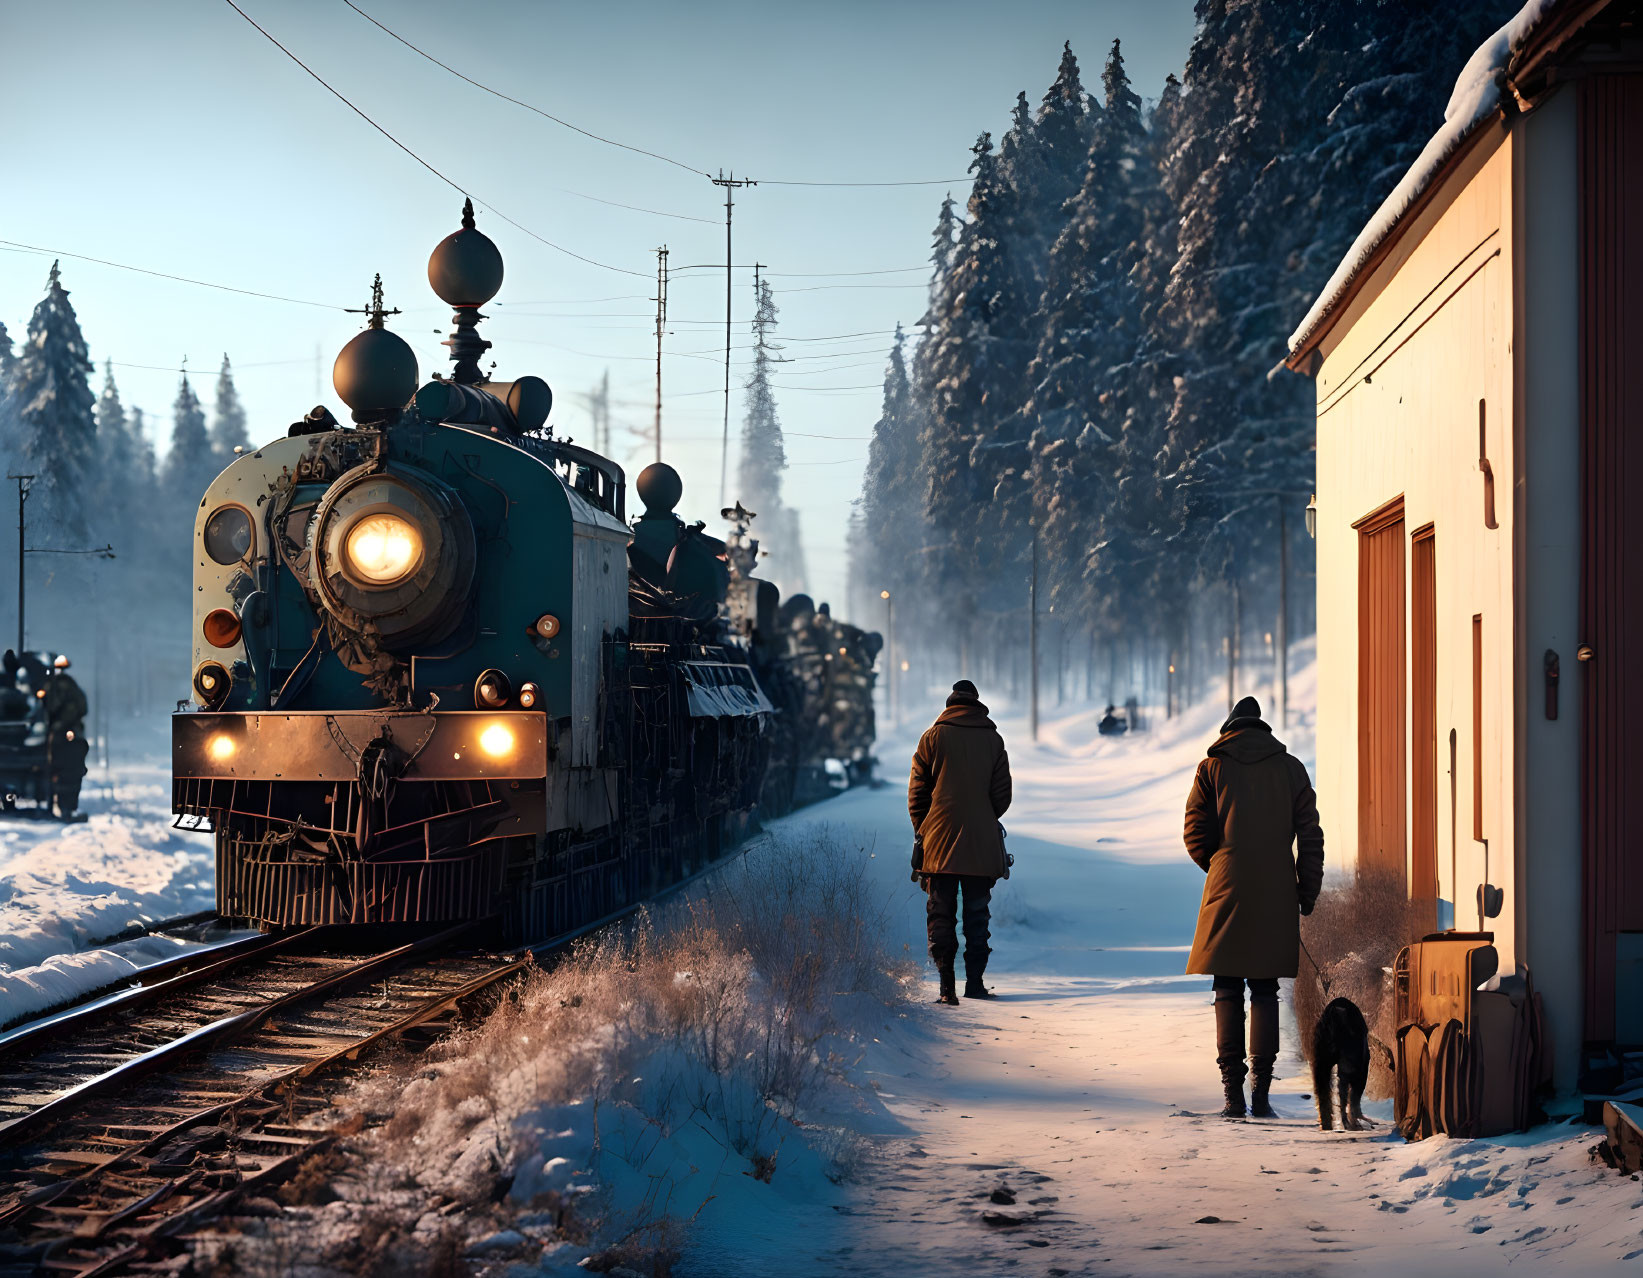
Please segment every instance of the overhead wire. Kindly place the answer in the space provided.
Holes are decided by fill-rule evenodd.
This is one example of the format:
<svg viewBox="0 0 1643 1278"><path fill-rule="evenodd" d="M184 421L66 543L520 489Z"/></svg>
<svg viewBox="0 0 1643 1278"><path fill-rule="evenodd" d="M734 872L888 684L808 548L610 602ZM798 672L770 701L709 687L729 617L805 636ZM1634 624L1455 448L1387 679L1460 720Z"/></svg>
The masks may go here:
<svg viewBox="0 0 1643 1278"><path fill-rule="evenodd" d="M712 176L706 170L685 163L663 154L618 141L583 128L533 105L508 95L466 75L428 53L391 29L349 0L342 0L346 6L399 43L440 68L478 89L534 113L590 139L667 163L698 176Z"/></svg>
<svg viewBox="0 0 1643 1278"><path fill-rule="evenodd" d="M0 240L0 245L18 251L83 261L154 277L251 297L338 311L347 311L346 307L339 303L330 303L257 291L145 268L89 255L53 248L25 244L9 240Z"/></svg>
<svg viewBox="0 0 1643 1278"><path fill-rule="evenodd" d="M407 155L454 190L468 198L475 198L473 194L417 153L321 77L291 50L258 23L234 0L223 0L270 42L300 67L317 83ZM561 253L590 265L622 274L649 279L648 274L619 267L595 260L548 239L513 219L490 202L478 199L480 205L527 236Z"/></svg>

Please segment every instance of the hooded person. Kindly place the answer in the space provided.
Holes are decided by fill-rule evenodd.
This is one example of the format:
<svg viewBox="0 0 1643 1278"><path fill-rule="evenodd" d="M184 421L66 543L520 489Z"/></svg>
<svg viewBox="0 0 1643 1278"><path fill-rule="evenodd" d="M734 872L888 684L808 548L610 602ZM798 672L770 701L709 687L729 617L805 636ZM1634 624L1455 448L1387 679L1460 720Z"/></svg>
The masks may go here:
<svg viewBox="0 0 1643 1278"><path fill-rule="evenodd" d="M1313 788L1304 764L1289 754L1262 718L1258 701L1249 696L1239 701L1198 767L1186 807L1184 836L1187 853L1207 875L1186 971L1213 976L1218 1061L1225 1094L1224 1117L1273 1117L1268 1097L1278 1046L1278 979L1298 974L1299 915L1311 913L1322 886L1324 843ZM1248 1111L1242 1090L1246 1072L1244 986L1250 990L1248 1057L1255 1078Z"/></svg>
<svg viewBox="0 0 1643 1278"><path fill-rule="evenodd" d="M921 738L912 760L908 792L909 812L915 835L913 867L927 893L927 926L930 957L939 971L939 1002L957 1005L955 966L958 947L958 906L962 892L966 979L965 997L993 998L982 981L989 955L990 894L998 879L1006 874L1007 862L999 818L1010 806L1012 788L1008 757L1000 735L973 683L962 679L954 684L943 711Z"/></svg>

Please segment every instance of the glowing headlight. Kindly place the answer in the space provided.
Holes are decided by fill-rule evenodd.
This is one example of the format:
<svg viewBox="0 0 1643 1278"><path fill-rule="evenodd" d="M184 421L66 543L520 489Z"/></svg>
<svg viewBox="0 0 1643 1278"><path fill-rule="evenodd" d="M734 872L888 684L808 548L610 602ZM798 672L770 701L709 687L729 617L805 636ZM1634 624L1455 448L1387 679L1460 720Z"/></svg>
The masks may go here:
<svg viewBox="0 0 1643 1278"><path fill-rule="evenodd" d="M228 735L219 733L211 738L208 743L208 752L213 760L221 762L232 758L236 751L236 745L233 739Z"/></svg>
<svg viewBox="0 0 1643 1278"><path fill-rule="evenodd" d="M514 734L505 724L493 723L482 732L479 741L482 750L488 755L494 758L500 758L512 752L515 744Z"/></svg>
<svg viewBox="0 0 1643 1278"><path fill-rule="evenodd" d="M349 569L364 581L377 586L393 585L412 574L420 565L423 546L421 534L414 524L399 515L383 512L364 517L348 531L344 544L344 551Z"/></svg>

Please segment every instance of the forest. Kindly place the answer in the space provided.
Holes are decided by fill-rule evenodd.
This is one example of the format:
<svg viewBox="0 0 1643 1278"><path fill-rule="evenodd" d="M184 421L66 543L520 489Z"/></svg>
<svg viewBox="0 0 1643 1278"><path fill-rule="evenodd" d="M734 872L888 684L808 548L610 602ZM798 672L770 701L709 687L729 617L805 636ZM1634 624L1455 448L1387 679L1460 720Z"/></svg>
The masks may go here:
<svg viewBox="0 0 1643 1278"><path fill-rule="evenodd" d="M944 199L934 225L927 309L910 333L895 337L850 544L864 603L889 590L901 649L937 647L960 669L1022 693L1034 611L1048 696L1113 701L1193 698L1230 671L1251 684L1271 671L1279 646L1311 632L1313 555L1303 521L1313 482L1314 386L1281 366L1293 331L1359 231L1443 120L1451 84L1470 53L1516 10L1512 0L1200 0L1188 63L1145 100L1131 84L1117 39L1106 56L1098 89L1087 89L1070 43L1037 108L1021 92L1001 139L984 130L974 144L966 204Z"/></svg>
<svg viewBox="0 0 1643 1278"><path fill-rule="evenodd" d="M198 495L251 439L227 353L217 371L192 374L216 382L209 413L188 372L181 372L169 424L169 443L158 461L154 436L166 427L121 400L113 361L104 359L99 392L92 389L97 374L58 263L52 262L44 291L19 340L0 321L0 460L5 463L11 510L19 489L27 487L22 565L27 593L27 643L30 648L68 652L94 696L100 723L168 707L187 686L188 583L191 575L189 547ZM9 623L2 646L16 645L18 594L11 578L0 611ZM6 561L15 564L15 544L7 536Z"/></svg>

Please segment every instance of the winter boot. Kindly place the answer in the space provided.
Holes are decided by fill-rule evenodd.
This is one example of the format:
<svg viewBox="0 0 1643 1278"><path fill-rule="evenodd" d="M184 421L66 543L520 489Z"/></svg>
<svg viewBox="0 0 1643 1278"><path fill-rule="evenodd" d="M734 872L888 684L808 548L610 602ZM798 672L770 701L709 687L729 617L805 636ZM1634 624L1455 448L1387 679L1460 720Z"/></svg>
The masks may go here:
<svg viewBox="0 0 1643 1278"><path fill-rule="evenodd" d="M1226 1118L1244 1118L1247 1113L1243 1090L1243 1083L1247 1072L1244 1060L1244 1040L1245 1018L1241 987L1236 997L1216 999L1214 1003L1217 1032L1217 1063L1220 1069L1226 1101L1220 1115Z"/></svg>
<svg viewBox="0 0 1643 1278"><path fill-rule="evenodd" d="M992 999L996 996L985 987L983 980L987 959L985 953L978 958L967 953L965 958L966 984L963 997L973 999Z"/></svg>
<svg viewBox="0 0 1643 1278"><path fill-rule="evenodd" d="M1268 1096L1279 1046L1278 1005L1275 992L1269 995L1252 989L1250 1007L1249 1042L1253 1080L1250 1107L1251 1116L1258 1118L1278 1117L1269 1102Z"/></svg>
<svg viewBox="0 0 1643 1278"><path fill-rule="evenodd" d="M938 970L940 988L936 1003L956 1006L960 1003L956 990L956 978L953 966L950 962L941 966Z"/></svg>

